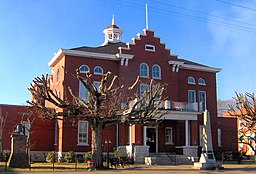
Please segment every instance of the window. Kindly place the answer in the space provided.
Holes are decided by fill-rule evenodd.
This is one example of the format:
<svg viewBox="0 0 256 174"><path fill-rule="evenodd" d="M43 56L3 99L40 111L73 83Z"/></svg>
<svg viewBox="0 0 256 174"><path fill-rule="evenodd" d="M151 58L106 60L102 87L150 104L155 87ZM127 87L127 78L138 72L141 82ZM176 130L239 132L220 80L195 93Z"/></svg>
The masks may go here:
<svg viewBox="0 0 256 174"><path fill-rule="evenodd" d="M58 67L57 72L56 82L59 82L60 80L60 69Z"/></svg>
<svg viewBox="0 0 256 174"><path fill-rule="evenodd" d="M28 134L30 130L30 125L28 121L22 121L22 125L24 126L25 130L24 131L26 136L28 136Z"/></svg>
<svg viewBox="0 0 256 174"><path fill-rule="evenodd" d="M140 76L143 77L149 77L149 68L147 64L143 63L140 65Z"/></svg>
<svg viewBox="0 0 256 174"><path fill-rule="evenodd" d="M165 130L165 144L172 144L173 143L172 140L172 127L166 127Z"/></svg>
<svg viewBox="0 0 256 174"><path fill-rule="evenodd" d="M78 124L78 144L81 145L87 145L88 143L88 122L86 121L79 121Z"/></svg>
<svg viewBox="0 0 256 174"><path fill-rule="evenodd" d="M192 103L196 102L196 94L194 90L188 90L188 103Z"/></svg>
<svg viewBox="0 0 256 174"><path fill-rule="evenodd" d="M147 51L151 51L155 52L155 46L153 45L145 45L145 50Z"/></svg>
<svg viewBox="0 0 256 174"><path fill-rule="evenodd" d="M88 71L90 71L88 66L86 65L82 65L79 69L80 73L90 72Z"/></svg>
<svg viewBox="0 0 256 174"><path fill-rule="evenodd" d="M140 95L141 97L146 90L147 92L147 85L143 84L140 84Z"/></svg>
<svg viewBox="0 0 256 174"><path fill-rule="evenodd" d="M99 91L99 87L101 83L102 82L96 81L93 82L93 83L97 90L98 91Z"/></svg>
<svg viewBox="0 0 256 174"><path fill-rule="evenodd" d="M206 92L204 91L199 91L198 95L199 97L199 111L205 111L206 109Z"/></svg>
<svg viewBox="0 0 256 174"><path fill-rule="evenodd" d="M103 70L100 66L96 66L94 69L94 74L101 75L103 74Z"/></svg>
<svg viewBox="0 0 256 174"><path fill-rule="evenodd" d="M79 97L83 99L84 101L88 101L89 92L88 91L84 86L80 80L79 83Z"/></svg>
<svg viewBox="0 0 256 174"><path fill-rule="evenodd" d="M199 78L198 80L198 84L201 85L206 85L205 80L203 78Z"/></svg>
<svg viewBox="0 0 256 174"><path fill-rule="evenodd" d="M152 70L152 77L156 79L160 79L161 77L161 69L159 65L153 65Z"/></svg>
<svg viewBox="0 0 256 174"><path fill-rule="evenodd" d="M221 130L222 129L218 128L218 147L222 147L221 136Z"/></svg>
<svg viewBox="0 0 256 174"><path fill-rule="evenodd" d="M195 81L195 79L194 78L190 76L190 78L189 76L187 82L188 80L188 84L196 84Z"/></svg>

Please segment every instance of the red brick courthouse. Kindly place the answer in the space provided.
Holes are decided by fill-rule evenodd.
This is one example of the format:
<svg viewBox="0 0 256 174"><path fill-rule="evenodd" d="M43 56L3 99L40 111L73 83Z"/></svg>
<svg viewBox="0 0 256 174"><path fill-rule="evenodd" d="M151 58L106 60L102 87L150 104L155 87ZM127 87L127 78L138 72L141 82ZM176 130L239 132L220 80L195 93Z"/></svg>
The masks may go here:
<svg viewBox="0 0 256 174"><path fill-rule="evenodd" d="M125 43L121 41L122 31L117 25L113 23L102 32L105 34L105 40L103 44L97 47L91 47L85 46L69 49L60 49L49 62L49 65L52 69L52 81L53 87L62 98L64 94L63 84L70 87L84 99L88 98L88 92L79 82L79 81L68 74L64 74L62 66L72 73L78 68L82 72L89 71L92 75L96 87L99 85L102 74L109 71L118 76L117 84L131 85L135 80L137 76L141 76L141 83L137 85L137 91L142 92L146 89L145 84L151 77L157 82L167 84L165 94L166 99L162 104L162 110L167 111L163 122L156 127L152 127L133 125L120 125L104 128L103 142L108 141L110 150L117 146L130 152L129 148L133 144L134 150L142 154L168 152L183 154L189 157L197 157L201 145L203 120L202 119L202 113L206 109L210 112L213 143L214 151L221 149L227 151L237 151L237 145L236 143L237 133L236 118L217 117L216 75L221 69L208 66L180 58L172 53L154 32L146 29L133 38L131 43ZM62 157L65 152L72 151L79 153L83 153L91 150L91 128L86 121L79 121L78 125L74 126L69 122L58 121L56 122L50 122L46 120L37 119L35 124L31 142L33 145L31 150L37 154L54 150ZM9 149L10 145L10 132L15 123L19 122L21 117L20 113L25 112L23 106L16 106L0 105L4 112L8 112L8 119L6 127L4 131L4 149ZM137 161L144 161L138 158Z"/></svg>

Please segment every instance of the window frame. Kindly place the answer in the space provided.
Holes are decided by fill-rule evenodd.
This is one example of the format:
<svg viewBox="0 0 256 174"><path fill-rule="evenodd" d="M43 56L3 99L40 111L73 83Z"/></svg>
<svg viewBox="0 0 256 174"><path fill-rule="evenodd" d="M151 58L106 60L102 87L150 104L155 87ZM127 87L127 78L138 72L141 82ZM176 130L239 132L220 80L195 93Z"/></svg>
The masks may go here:
<svg viewBox="0 0 256 174"><path fill-rule="evenodd" d="M199 78L198 80L198 84L201 85L206 85L206 83L204 79L203 78Z"/></svg>
<svg viewBox="0 0 256 174"><path fill-rule="evenodd" d="M77 145L82 146L88 146L89 145L88 140L88 121L86 121L80 120L79 122L78 120L77 135ZM81 123L85 123L86 127L86 131L85 132L81 132L79 128L80 128L80 124L83 124ZM80 134L84 134L82 133L86 134L85 141L86 142L80 142Z"/></svg>
<svg viewBox="0 0 256 174"><path fill-rule="evenodd" d="M90 72L90 68L86 65L81 65L79 68L79 72L82 73ZM89 70L87 71L82 70L81 72L81 68L82 68L85 67Z"/></svg>
<svg viewBox="0 0 256 174"><path fill-rule="evenodd" d="M103 75L104 71L102 67L98 66L97 65L94 69L94 74L97 75ZM102 71L100 72L95 71L97 70L100 69Z"/></svg>
<svg viewBox="0 0 256 174"><path fill-rule="evenodd" d="M187 83L190 84L191 84L195 85L196 83L195 78L191 76L190 75L187 79ZM193 79L192 80L192 81L189 80Z"/></svg>
<svg viewBox="0 0 256 174"><path fill-rule="evenodd" d="M155 79L161 79L161 67L159 65L155 64L152 66L152 78ZM157 73L157 72L155 72L154 68L156 68L154 67L158 68L158 72L158 76L154 76L154 73Z"/></svg>
<svg viewBox="0 0 256 174"><path fill-rule="evenodd" d="M84 101L88 101L89 96L89 92L84 86L80 80L79 83L79 97L83 99ZM82 92L87 93L87 97L85 98L83 98L82 93L84 93ZM86 91L83 91L81 90L83 89Z"/></svg>
<svg viewBox="0 0 256 174"><path fill-rule="evenodd" d="M99 91L99 87L101 84L101 82L99 81L93 81L93 85L96 87L97 91ZM97 85L98 83L98 87Z"/></svg>
<svg viewBox="0 0 256 174"><path fill-rule="evenodd" d="M199 107L199 111L204 111L205 110L207 105L206 106L207 101L206 96L206 91L198 91L198 99ZM203 103L205 104L201 106L200 102L201 104L201 99L202 99L201 96L201 94L204 94L204 101L203 100L202 102L205 102Z"/></svg>
<svg viewBox="0 0 256 174"><path fill-rule="evenodd" d="M155 52L155 46L150 44L145 44L145 51L148 51Z"/></svg>
<svg viewBox="0 0 256 174"><path fill-rule="evenodd" d="M196 91L194 90L188 90L188 103L195 103L196 101ZM190 100L190 93L193 92L194 94L193 98L195 99L193 100L194 101Z"/></svg>
<svg viewBox="0 0 256 174"><path fill-rule="evenodd" d="M149 78L149 66L145 63L141 63L140 66L140 77L147 78ZM145 65L146 69L147 70L142 69L142 66L144 66ZM145 71L146 71L146 75L144 75Z"/></svg>
<svg viewBox="0 0 256 174"><path fill-rule="evenodd" d="M173 144L173 128L171 127L166 127L165 130L165 143L166 145L170 145ZM167 134L167 130L170 130L170 134ZM167 139L170 139L170 141L167 141ZM167 138L168 137L170 138Z"/></svg>

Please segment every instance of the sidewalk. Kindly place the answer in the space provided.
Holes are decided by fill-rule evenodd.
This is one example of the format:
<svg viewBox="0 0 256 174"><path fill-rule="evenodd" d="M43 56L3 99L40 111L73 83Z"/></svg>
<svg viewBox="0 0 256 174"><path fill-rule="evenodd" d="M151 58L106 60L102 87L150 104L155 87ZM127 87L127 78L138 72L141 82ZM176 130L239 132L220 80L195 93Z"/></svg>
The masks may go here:
<svg viewBox="0 0 256 174"><path fill-rule="evenodd" d="M89 172L87 171L82 171L74 172L76 171L64 172L57 172L59 171L53 172L8 172L5 174L29 174L33 173L40 174L50 174L54 173L69 174L90 174L88 173L94 174L92 173L101 174L111 174L115 173L128 174L164 174L168 173L183 174L205 173L209 173L216 174L220 173L229 174L245 174L256 173L256 164L248 165L242 165L226 164L228 165L224 165L224 169L222 170L200 170L194 169L193 170L192 165L186 165L168 166L164 166L156 165L152 166L140 165L132 165L131 167L119 168L118 169L99 171L101 170Z"/></svg>

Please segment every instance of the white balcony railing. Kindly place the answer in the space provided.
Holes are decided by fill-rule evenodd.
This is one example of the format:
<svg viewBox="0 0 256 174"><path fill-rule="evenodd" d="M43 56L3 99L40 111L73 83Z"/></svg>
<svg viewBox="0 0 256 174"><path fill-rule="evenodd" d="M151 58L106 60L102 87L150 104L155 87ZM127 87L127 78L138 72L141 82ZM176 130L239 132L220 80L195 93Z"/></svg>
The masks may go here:
<svg viewBox="0 0 256 174"><path fill-rule="evenodd" d="M162 104L161 103L159 108L163 109L167 109L181 111L193 111L197 112L198 110L198 103L196 102L191 103L185 102L179 102L167 100L165 100Z"/></svg>

